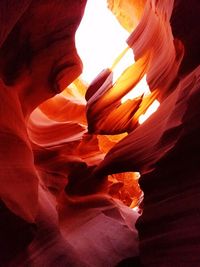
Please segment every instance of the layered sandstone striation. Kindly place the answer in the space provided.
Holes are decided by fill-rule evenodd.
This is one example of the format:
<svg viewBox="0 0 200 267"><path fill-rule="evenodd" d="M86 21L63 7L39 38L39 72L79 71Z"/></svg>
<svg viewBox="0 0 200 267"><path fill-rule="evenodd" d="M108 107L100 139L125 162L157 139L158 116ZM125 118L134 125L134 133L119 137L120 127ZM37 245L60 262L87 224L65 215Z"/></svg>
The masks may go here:
<svg viewBox="0 0 200 267"><path fill-rule="evenodd" d="M34 1L30 0L10 1L3 0L0 4L0 19L1 23L0 38L0 180L0 266L68 266L87 267L135 266L139 264L149 267L185 267L198 266L200 262L199 251L200 247L199 220L199 151L200 147L199 136L200 129L198 121L200 111L199 94L200 83L199 52L200 43L198 18L200 9L198 0L145 0L108 0L108 7L120 22L130 33L125 50L118 56L111 67L104 70L89 85L79 77L82 70L82 62L76 51L75 34L84 12L86 1L56 0ZM146 77L149 88L148 94L142 93L131 99L121 101ZM141 125L139 119L151 106L154 101L160 101L160 106L154 114ZM123 60L134 55L134 59L116 75ZM140 205L141 216L131 209Z"/></svg>
<svg viewBox="0 0 200 267"><path fill-rule="evenodd" d="M144 266L168 266L172 267L179 266L196 266L200 265L199 248L199 220L198 216L199 204L199 190L198 186L199 168L199 143L198 138L200 129L198 124L199 110L199 90L200 86L199 53L197 48L200 44L198 18L200 8L199 1L147 1L141 22L130 37L128 42L133 48L136 58L149 50L153 53L147 73L147 78L151 91L157 90L157 96L161 103L160 107L155 114L111 149L97 169L94 175L103 175L125 171L137 171L141 173L140 186L144 193L143 212L136 225L139 232L140 259ZM146 14L146 8L151 8Z"/></svg>
<svg viewBox="0 0 200 267"><path fill-rule="evenodd" d="M129 187L123 187L126 175L121 177L121 183L117 179L108 181L106 177L100 182L89 178L92 171L103 159L108 149L103 142L98 141L98 137L87 133L87 124L85 112L86 107L85 94L87 86L80 80L76 78L80 75L82 68L82 63L77 53L75 45L75 33L83 15L86 1L21 1L17 3L4 1L0 5L1 19L0 60L1 129L0 156L0 195L1 199L0 210L1 215L0 232L0 266L101 266L106 264L113 266L127 257L134 257L138 255L138 243L135 225L138 214L110 196L120 192L120 198L130 205L137 205L137 197L127 194ZM140 190L136 183L131 189L140 194ZM117 141L109 141L113 146ZM113 192L112 186L119 188Z"/></svg>

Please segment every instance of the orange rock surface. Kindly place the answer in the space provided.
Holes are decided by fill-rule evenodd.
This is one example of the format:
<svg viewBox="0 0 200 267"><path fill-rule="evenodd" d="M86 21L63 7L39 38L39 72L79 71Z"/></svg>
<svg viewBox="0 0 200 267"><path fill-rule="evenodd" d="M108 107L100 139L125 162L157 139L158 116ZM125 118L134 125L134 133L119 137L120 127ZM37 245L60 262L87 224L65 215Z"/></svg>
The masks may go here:
<svg viewBox="0 0 200 267"><path fill-rule="evenodd" d="M199 216L199 152L200 148L199 135L200 129L198 121L200 113L199 93L200 81L200 58L199 17L200 5L197 0L139 0L108 0L107 4L122 26L130 32L126 49L116 59L111 67L103 70L89 85L79 77L82 71L82 62L76 51L75 34L83 16L87 0L56 0L34 1L30 0L10 1L2 0L0 4L0 127L0 266L46 266L99 267L106 266L185 267L198 266L200 262L199 251L200 247ZM150 91L128 100L123 100L146 77ZM157 111L142 124L139 118L148 111L154 101L159 101L160 105ZM133 54L135 59L120 72L116 78L121 61Z"/></svg>

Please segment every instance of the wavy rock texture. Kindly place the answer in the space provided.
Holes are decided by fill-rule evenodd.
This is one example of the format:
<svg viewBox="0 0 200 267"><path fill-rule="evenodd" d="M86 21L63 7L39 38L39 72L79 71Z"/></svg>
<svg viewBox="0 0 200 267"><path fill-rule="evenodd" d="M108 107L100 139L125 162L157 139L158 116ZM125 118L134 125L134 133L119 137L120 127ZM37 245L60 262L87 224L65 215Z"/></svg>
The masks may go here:
<svg viewBox="0 0 200 267"><path fill-rule="evenodd" d="M1 120L0 165L1 177L0 182L1 212L0 234L1 238L0 247L0 266L95 266L100 267L104 265L114 266L128 257L138 257L138 242L135 224L138 214L111 197L112 195L124 201L128 205L137 205L137 196L131 196L130 192L141 194L135 178L134 174L122 175L98 181L90 178L91 171L102 161L105 154L117 141L104 137L110 145L104 143L101 138L87 133L87 123L85 113L86 102L84 98L86 87L82 80L75 80L81 72L82 64L75 47L75 33L84 11L86 1L48 1L20 1L9 5L5 0L0 3L2 29L0 37L0 70ZM52 97L63 90L63 93ZM129 188L130 181L134 184Z"/></svg>
<svg viewBox="0 0 200 267"><path fill-rule="evenodd" d="M0 7L1 11L1 28L0 66L1 84L0 82L1 106L0 110L1 116L1 142L0 146L1 154L1 162L0 166L1 176L1 187L0 195L2 200L1 209L1 248L0 259L1 265L6 266L11 259L17 256L19 252L24 250L37 232L37 224L36 219L40 205L38 202L38 175L34 163L33 153L27 133L27 119L32 110L36 107L43 101L54 95L58 90L62 90L78 76L81 71L81 62L76 52L74 41L74 34L83 14L85 2L61 1L20 1L7 4L7 1L1 1Z"/></svg>
<svg viewBox="0 0 200 267"><path fill-rule="evenodd" d="M138 125L138 118L145 112L155 99L162 101L173 89L174 85L177 81L177 75L180 64L183 57L184 49L181 41L174 39L172 33L169 21L173 7L173 1L165 1L161 2L147 1L144 10L143 15L140 22L127 41L128 45L132 48L134 53L136 62L132 64L124 70L119 78L113 81L113 75L116 69L128 52L128 48L123 52L113 65L109 74L101 74L92 84L88 89L89 93L87 108L87 116L90 132L105 134L116 134L124 132L129 132L135 129ZM142 95L137 98L121 103L121 99L135 87L141 80L146 73L148 84L152 93L148 96Z"/></svg>
<svg viewBox="0 0 200 267"><path fill-rule="evenodd" d="M132 32L139 22L139 21L141 18L146 1L147 0L120 0L122 1L114 0L107 0L108 6L108 7L113 13L116 17L122 26L128 30L130 32Z"/></svg>
<svg viewBox="0 0 200 267"><path fill-rule="evenodd" d="M114 266L124 259L138 256L138 247L137 232L135 228L135 224L138 214L134 212L119 201L114 200L110 197L100 194L96 194L85 197L67 201L64 199L64 205L60 205L60 215L61 231L67 238L72 246L77 248L77 252L80 258L84 260L87 264L87 266Z"/></svg>
<svg viewBox="0 0 200 267"><path fill-rule="evenodd" d="M138 256L138 249L137 232L135 228L135 224L138 214L110 197L120 198L127 206L135 207L141 194L140 188L137 183L137 177L132 173L127 174L113 175L103 179L98 180L90 178L91 171L103 160L106 152L120 139L125 135L110 138L106 136L94 136L86 133L87 122L84 111L81 117L80 115L86 104L83 97L85 93L85 87L81 80L77 80L60 94L49 100L44 103L31 114L28 124L28 129L29 137L31 141L35 158L35 164L44 187L48 190L57 198L59 212L61 234L78 253L77 258L81 258L84 263L88 266L114 266L125 258ZM115 239L118 232L118 241ZM70 116L69 110L73 111Z"/></svg>
<svg viewBox="0 0 200 267"><path fill-rule="evenodd" d="M139 232L141 259L145 266L179 266L195 266L200 262L199 253L199 243L198 216L196 213L199 208L198 200L199 194L198 184L199 170L199 140L198 142L199 130L198 120L199 112L199 95L200 69L198 68L183 79L175 90L161 105L158 111L149 119L115 146L108 154L103 162L98 168L99 172L109 173L125 171L138 171L142 174L140 181L141 188L144 192L144 208L143 213L137 224Z"/></svg>
<svg viewBox="0 0 200 267"><path fill-rule="evenodd" d="M141 193L137 183L137 178L133 173L121 174L110 176L102 181L90 178L91 171L102 161L105 155L119 140L123 138L126 134L113 136L100 136L92 135L87 133L87 124L85 114L86 102L84 98L86 87L82 81L78 79L60 94L46 101L31 114L28 124L28 129L29 137L32 143L35 159L35 164L44 182L53 193L58 194L66 187L66 192L71 195L82 195L88 192L92 192L95 190L105 192L120 199L127 204L133 206L137 204L137 200Z"/></svg>
<svg viewBox="0 0 200 267"><path fill-rule="evenodd" d="M83 13L84 2L81 7L79 3L71 5L71 10L68 9L68 5L72 2L65 3L63 2L58 5L57 1L49 1L27 4L27 1L20 1L19 7L11 6L9 7L6 1L2 1L1 8L3 14L2 21L6 25L2 37L2 45L0 51L1 57L0 61L1 79L1 97L2 101L1 108L2 115L1 116L2 134L6 144L11 146L7 153L11 153L8 157L9 162L12 163L12 149L16 146L19 146L23 159L16 154L16 161L12 164L17 168L21 168L21 165L24 160L24 167L31 172L33 176L37 176L34 169L32 152L26 130L26 121L28 116L33 109L46 99L55 94L57 89L67 85L81 72L81 62L76 52L74 41L74 35ZM56 12L47 12L55 7L56 5ZM36 186L30 186L33 190ZM63 29L63 22L66 26ZM56 14L60 14L59 19ZM70 50L65 50L66 46ZM31 175L27 174L27 179ZM34 179L30 177L30 180L34 181ZM73 10L74 14L70 14ZM32 25L34 22L34 30ZM38 68L39 64L42 67ZM10 13L14 14L12 17ZM13 41L15 44L13 48ZM17 210L17 203L15 207Z"/></svg>
<svg viewBox="0 0 200 267"><path fill-rule="evenodd" d="M86 1L78 0L13 1L9 4L3 0L0 4L0 95L1 99L0 114L1 135L0 148L0 237L0 266L92 266L139 266L139 255L143 266L156 267L198 266L200 262L199 251L199 167L199 101L200 73L198 52L200 43L198 21L200 6L198 0L186 1L160 0L134 1L128 0L108 1L108 5L122 25L131 33L127 43L127 47L118 57L111 68L103 70L89 86L77 77L81 73L82 64L75 47L75 33L83 15ZM123 102L122 98L135 89L146 75L150 92ZM155 99L160 101L160 106L156 113L139 126L139 117L146 112ZM138 220L138 213L128 208L138 206L142 195L138 184L139 172L141 175L139 183L144 193L144 199L141 205L143 212ZM121 62L134 54L135 60L121 70L116 78ZM135 222L139 233L139 250L137 233Z"/></svg>
<svg viewBox="0 0 200 267"><path fill-rule="evenodd" d="M148 82L151 90L157 87L159 92L157 96L161 101L161 105L155 114L111 149L103 161L94 172L94 176L99 176L126 171L137 171L141 172L140 185L144 193L143 212L137 223L140 243L140 255L143 265L156 267L195 266L200 265L199 248L199 218L198 214L199 206L199 191L198 187L199 167L199 126L198 122L199 112L199 93L200 83L199 54L196 49L199 45L198 25L199 1L194 1L192 7L188 1L175 1L174 5L168 1L147 1L146 8L151 10L147 19L147 13L129 39L129 43L135 47L136 58L144 46L144 51L156 49L156 58L152 57L147 73ZM159 44L159 36L166 31L168 41ZM164 20L162 19L162 30L159 26L159 17L161 19L164 13ZM153 30L157 33L152 44ZM181 41L174 42L173 38L177 38ZM190 5L192 12L187 12ZM168 43L168 46L164 47Z"/></svg>

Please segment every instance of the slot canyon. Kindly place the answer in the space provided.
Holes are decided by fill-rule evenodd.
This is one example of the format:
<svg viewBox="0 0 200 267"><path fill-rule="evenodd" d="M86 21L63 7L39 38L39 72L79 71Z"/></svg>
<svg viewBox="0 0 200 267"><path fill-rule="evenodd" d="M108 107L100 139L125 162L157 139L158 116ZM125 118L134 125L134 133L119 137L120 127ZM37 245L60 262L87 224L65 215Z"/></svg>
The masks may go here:
<svg viewBox="0 0 200 267"><path fill-rule="evenodd" d="M200 121L200 22L200 0L10 0L0 0L0 7L0 267L200 267L200 179Z"/></svg>

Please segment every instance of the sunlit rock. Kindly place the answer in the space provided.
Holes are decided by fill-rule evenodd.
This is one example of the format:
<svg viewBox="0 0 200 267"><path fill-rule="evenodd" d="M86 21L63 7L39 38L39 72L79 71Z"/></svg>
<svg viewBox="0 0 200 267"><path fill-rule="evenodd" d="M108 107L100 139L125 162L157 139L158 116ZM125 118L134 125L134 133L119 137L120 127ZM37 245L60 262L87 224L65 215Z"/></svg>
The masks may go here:
<svg viewBox="0 0 200 267"><path fill-rule="evenodd" d="M105 77L100 74L101 84L96 78L88 90L90 95L87 106L87 116L90 132L105 134L115 134L133 131L138 125L139 116L143 115L155 100L162 101L173 90L174 86L177 82L177 74L184 52L184 48L180 40L174 39L170 23L170 19L173 8L173 1L164 1L156 4L151 1L147 1L144 8L143 15L140 22L130 36L127 41L128 46L116 60L111 69L111 74ZM146 74L147 83L152 93L147 95L141 94L140 96L125 102L123 100L127 94L133 91ZM115 72L118 67L130 51L131 47L134 52L134 58L124 66L124 70L117 79L114 78ZM95 89L95 94L91 95L90 91ZM104 82L101 80L104 77Z"/></svg>
<svg viewBox="0 0 200 267"><path fill-rule="evenodd" d="M1 263L5 266L4 262L8 262L17 256L16 254L23 250L33 238L37 231L37 216L39 207L38 198L38 174L35 166L33 153L30 141L27 132L27 119L31 112L43 101L51 97L71 83L81 72L81 61L76 52L74 40L75 32L83 14L85 1L80 1L76 2L72 1L63 2L53 1L38 2L32 1L19 1L15 4L13 0L9 5L6 1L2 1L0 5L1 12L0 59L0 63L1 127L0 162L1 182L0 196L2 201L1 216L1 221L8 221L8 229L5 225L0 228L2 238L7 244L6 251L3 250L3 243L1 243Z"/></svg>
<svg viewBox="0 0 200 267"><path fill-rule="evenodd" d="M119 0L121 1L115 0L107 0L108 6L108 7L114 14L122 25L124 27L130 32L134 31L133 30L137 25L138 24L143 12L144 7L146 0Z"/></svg>
<svg viewBox="0 0 200 267"><path fill-rule="evenodd" d="M162 27L167 29L171 24L173 37L168 30L167 38L173 40L177 54L176 59L180 56L174 71L172 67L169 75L165 76L169 70L167 66L172 66L173 50L168 49L162 50L158 49L159 53L153 60L149 70L151 74L147 79L151 90L154 84L165 83L163 95L157 95L162 102L156 113L112 148L95 171L94 176L98 176L126 171L137 171L142 174L139 182L144 193L144 200L142 204L143 212L137 223L137 228L139 232L141 262L146 266L168 266L172 267L179 266L198 266L200 262L199 252L199 224L197 215L199 196L198 182L199 172L199 127L198 123L199 111L199 54L195 48L200 46L197 25L199 6L198 0L193 2L193 6L187 1L172 1L170 6L170 1L149 1L147 5L151 3L152 10L156 11L157 19L160 11L165 13L165 21ZM136 54L149 40L143 36L140 45L136 46ZM138 29L143 26L147 33L146 37L150 36L152 27L148 28L149 24L139 24ZM149 48L154 49L159 41L158 35ZM160 77L154 75L158 70L160 74L164 71ZM163 57L162 64L155 64ZM169 23L165 25L167 14ZM193 11L189 13L188 4ZM158 90L162 93L162 85ZM137 28L133 35L137 33Z"/></svg>
<svg viewBox="0 0 200 267"><path fill-rule="evenodd" d="M155 267L197 266L200 262L199 251L199 191L198 187L199 169L199 85L200 80L199 59L199 4L197 0L187 1L159 0L136 1L132 0L107 1L108 6L120 23L130 34L123 50L112 64L108 66L89 84L80 77L83 66L76 50L75 34L84 12L86 1L56 1L22 1L8 3L4 0L0 5L1 22L0 43L0 96L1 100L0 115L1 134L0 149L0 212L1 216L0 229L0 266L70 266L74 267L95 266L138 266L140 261L144 266Z"/></svg>

